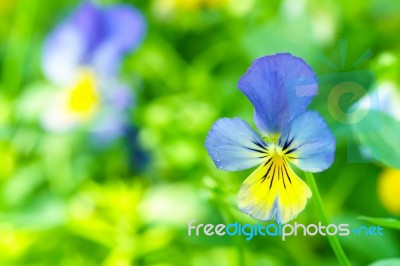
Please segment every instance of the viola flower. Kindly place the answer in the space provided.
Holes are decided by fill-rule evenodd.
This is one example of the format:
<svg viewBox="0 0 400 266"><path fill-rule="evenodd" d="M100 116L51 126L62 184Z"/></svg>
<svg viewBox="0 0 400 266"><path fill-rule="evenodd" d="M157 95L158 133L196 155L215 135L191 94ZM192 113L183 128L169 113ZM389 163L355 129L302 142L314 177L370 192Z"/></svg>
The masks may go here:
<svg viewBox="0 0 400 266"><path fill-rule="evenodd" d="M42 123L46 129L53 131L67 131L82 125L90 124L93 131L104 132L105 138L118 136L124 129L128 119L127 111L132 104L133 96L129 87L117 79L117 75L121 64L124 57L141 43L145 33L145 20L139 11L130 6L121 4L102 7L96 5L90 1L83 1L71 15L59 24L47 38L44 44L41 63L43 71L47 79L60 88L47 107L42 118Z"/></svg>
<svg viewBox="0 0 400 266"><path fill-rule="evenodd" d="M249 69L239 80L238 87L247 97L255 107L254 122L262 136L257 134L246 122L239 118L223 118L216 121L209 132L205 144L209 154L218 168L228 171L236 171L246 169L258 165L260 166L242 183L237 199L240 210L258 220L267 221L273 219L279 223L286 223L293 219L305 208L307 201L312 195L310 188L292 169L291 163L303 171L314 172L319 172L328 168L334 160L335 144L335 139L324 120L317 112L306 110L313 98L317 94L318 86L314 71L302 59L287 53L262 57L254 61Z"/></svg>

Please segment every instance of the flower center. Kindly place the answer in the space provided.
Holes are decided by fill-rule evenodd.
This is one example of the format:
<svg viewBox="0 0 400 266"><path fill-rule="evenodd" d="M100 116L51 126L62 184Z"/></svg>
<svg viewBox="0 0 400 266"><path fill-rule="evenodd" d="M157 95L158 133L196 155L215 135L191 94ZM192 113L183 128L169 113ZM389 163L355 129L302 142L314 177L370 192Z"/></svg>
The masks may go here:
<svg viewBox="0 0 400 266"><path fill-rule="evenodd" d="M87 118L92 116L95 112L98 107L100 101L100 97L98 92L96 88L96 82L94 74L88 70L83 70L80 74L75 85L70 88L68 92L67 98L67 107L70 112L82 118Z"/></svg>
<svg viewBox="0 0 400 266"><path fill-rule="evenodd" d="M279 141L280 135L279 133L271 133L264 135L263 138L267 143L277 143Z"/></svg>
<svg viewBox="0 0 400 266"><path fill-rule="evenodd" d="M267 151L266 150L267 156L265 157L266 161L266 165L267 164L272 161L271 166L274 164L276 165L283 166L283 165L288 166L289 161L290 162L294 162L297 158L295 152L294 154L295 149L292 149L288 147L283 147L278 144L274 143L273 143L268 146Z"/></svg>
<svg viewBox="0 0 400 266"><path fill-rule="evenodd" d="M270 158L275 161L284 161L289 159L287 155L281 146L277 144L273 143L268 148L268 153Z"/></svg>

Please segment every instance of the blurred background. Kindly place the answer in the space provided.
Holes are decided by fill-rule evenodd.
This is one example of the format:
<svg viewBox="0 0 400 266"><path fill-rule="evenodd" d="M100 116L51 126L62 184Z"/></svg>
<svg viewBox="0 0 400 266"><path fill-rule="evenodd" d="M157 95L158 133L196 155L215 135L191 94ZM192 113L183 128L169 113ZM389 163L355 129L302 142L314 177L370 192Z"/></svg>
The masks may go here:
<svg viewBox="0 0 400 266"><path fill-rule="evenodd" d="M0 0L0 265L249 265L339 265L325 237L290 237L283 243L279 237L256 237L249 241L242 237L188 237L186 224L193 219L198 223L257 223L236 209L236 196L240 185L252 170L230 173L217 170L204 147L205 137L213 122L220 117L240 117L252 124L253 106L236 87L238 80L256 57L279 52L289 52L304 59L318 73L319 93L310 107L321 112L337 138L336 158L331 168L315 176L328 215L333 223L347 223L351 226L372 225L359 216L400 218L400 186L398 133L400 112L397 104L382 104L375 109L386 114L379 122L384 129L379 135L365 136L347 118L358 99L387 87L384 93L389 100L399 99L400 45L400 2L393 0L342 1L326 0L286 0L282 1L200 0L97 1L92 3L75 1ZM400 233L385 227L384 236L350 236L339 239L353 265L366 265L378 260L400 256ZM295 221L306 224L319 222L313 202L309 201L305 210ZM74 73L67 79L58 78L66 73Z"/></svg>

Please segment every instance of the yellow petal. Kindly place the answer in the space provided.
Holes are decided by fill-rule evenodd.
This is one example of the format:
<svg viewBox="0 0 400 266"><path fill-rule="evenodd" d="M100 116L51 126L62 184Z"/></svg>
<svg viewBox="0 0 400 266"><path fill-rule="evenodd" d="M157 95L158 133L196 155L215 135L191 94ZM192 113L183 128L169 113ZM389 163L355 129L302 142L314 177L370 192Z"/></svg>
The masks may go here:
<svg viewBox="0 0 400 266"><path fill-rule="evenodd" d="M269 156L264 163L260 166L245 180L240 189L238 196L238 205L241 211L248 214L255 219L265 221L273 219L277 222L282 223L286 223L295 218L305 208L307 201L312 195L311 191L306 183L296 175L290 167L285 158L280 156Z"/></svg>

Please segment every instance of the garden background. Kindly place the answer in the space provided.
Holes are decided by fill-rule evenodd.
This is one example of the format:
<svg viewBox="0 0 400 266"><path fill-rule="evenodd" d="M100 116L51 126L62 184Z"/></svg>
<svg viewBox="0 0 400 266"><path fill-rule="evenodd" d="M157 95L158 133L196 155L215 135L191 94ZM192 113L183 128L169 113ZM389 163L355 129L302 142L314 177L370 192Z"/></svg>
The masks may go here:
<svg viewBox="0 0 400 266"><path fill-rule="evenodd" d="M236 196L240 185L252 170L228 173L218 170L206 152L204 141L210 127L219 117L240 117L250 122L253 116L253 106L236 87L239 79L256 57L281 52L289 52L304 59L316 71L319 82L319 93L310 107L324 115L337 140L335 161L330 169L315 175L328 216L332 223L347 223L354 227L375 225L367 217L399 218L400 173L394 171L388 173L396 178L383 178L384 169L399 167L398 133L375 135L374 139L384 141L396 151L372 150L375 156L364 155L360 148L365 141L347 120L351 107L360 98L371 93L383 84L389 83L398 90L400 66L400 2L393 0L341 1L327 0L242 1L238 0L158 0L124 2L142 12L146 27L141 43L124 57L117 77L128 86L132 96L128 112L128 127L120 137L105 142L93 136L90 123L64 131L53 131L43 126L43 116L53 111L42 107L52 101L51 95L63 89L52 84L45 75L41 63L45 41L58 24L68 18L80 5L79 1L0 0L0 265L210 265L339 265L325 236L296 236L283 241L278 237L256 237L247 242L244 236L228 237L187 236L187 223L194 218L197 223L257 223L236 208ZM339 238L344 249L353 265L366 265L378 260L400 256L400 235L398 230L385 227L383 236L352 236ZM295 221L305 224L316 223L320 220L313 203L310 199L306 208ZM97 1L97 5L105 7L123 3L119 1ZM398 119L391 126L399 127ZM381 121L386 132L386 121Z"/></svg>

